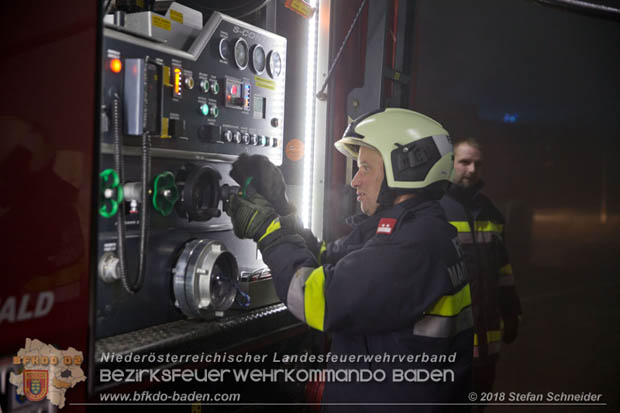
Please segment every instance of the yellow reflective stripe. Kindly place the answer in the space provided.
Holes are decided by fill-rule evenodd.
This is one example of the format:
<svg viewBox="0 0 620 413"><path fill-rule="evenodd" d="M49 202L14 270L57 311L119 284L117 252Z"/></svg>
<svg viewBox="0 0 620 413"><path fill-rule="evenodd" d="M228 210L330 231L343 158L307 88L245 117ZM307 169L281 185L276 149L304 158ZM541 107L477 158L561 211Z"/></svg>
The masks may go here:
<svg viewBox="0 0 620 413"><path fill-rule="evenodd" d="M506 265L501 268L500 267L499 274L502 275L512 275L513 273L511 264L506 264Z"/></svg>
<svg viewBox="0 0 620 413"><path fill-rule="evenodd" d="M474 221L475 232L495 232L499 233L503 232L504 225L500 224L496 224L491 221ZM449 223L455 227L459 233L462 232L471 232L470 226L468 221L449 221Z"/></svg>
<svg viewBox="0 0 620 413"><path fill-rule="evenodd" d="M322 255L327 249L326 243L324 240L321 244L320 249L318 255L318 260L319 264L322 264Z"/></svg>
<svg viewBox="0 0 620 413"><path fill-rule="evenodd" d="M487 342L490 343L494 342L501 341L501 337L502 335L501 330L490 330L492 331L487 331Z"/></svg>
<svg viewBox="0 0 620 413"><path fill-rule="evenodd" d="M474 223L475 227L475 231L478 232L496 232L500 233L503 232L503 225L501 224L496 224L491 221L477 221Z"/></svg>
<svg viewBox="0 0 620 413"><path fill-rule="evenodd" d="M317 268L311 273L306 281L304 291L304 309L306 321L308 325L321 331L324 330L325 304L324 286L325 282L325 274L322 266Z"/></svg>
<svg viewBox="0 0 620 413"><path fill-rule="evenodd" d="M455 227L459 233L462 232L471 232L469 223L466 221L449 221L449 223Z"/></svg>
<svg viewBox="0 0 620 413"><path fill-rule="evenodd" d="M490 330L492 331L487 331L486 335L487 337L487 343L491 343L499 341L501 341L501 334L502 336L501 330ZM478 336L475 332L474 337L474 346L478 346L479 344Z"/></svg>
<svg viewBox="0 0 620 413"><path fill-rule="evenodd" d="M281 225L278 217L271 222L271 223L266 230L266 232L259 238L259 242L268 235L273 232L281 228Z"/></svg>
<svg viewBox="0 0 620 413"><path fill-rule="evenodd" d="M248 223L247 227L246 225L246 230L248 229L257 215L258 213L258 211L255 211L250 220Z"/></svg>
<svg viewBox="0 0 620 413"><path fill-rule="evenodd" d="M431 315L438 315L446 317L454 316L460 313L463 308L471 305L471 297L469 284L466 284L460 291L453 295L448 295L444 296L434 303L435 304L425 313Z"/></svg>

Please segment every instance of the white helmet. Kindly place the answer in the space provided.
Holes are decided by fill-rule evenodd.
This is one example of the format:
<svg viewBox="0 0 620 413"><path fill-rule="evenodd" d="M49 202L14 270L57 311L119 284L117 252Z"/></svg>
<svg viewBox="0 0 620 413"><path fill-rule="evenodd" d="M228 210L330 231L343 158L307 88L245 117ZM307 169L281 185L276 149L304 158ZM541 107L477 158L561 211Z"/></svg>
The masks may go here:
<svg viewBox="0 0 620 413"><path fill-rule="evenodd" d="M439 123L424 115L410 110L398 108L387 108L368 113L356 119L348 126L340 140L335 143L335 147L347 157L357 159L360 145L377 150L383 158L385 169L385 178L388 189L405 190L400 192L411 192L429 187L446 186L450 183L453 166L453 146L447 131Z"/></svg>

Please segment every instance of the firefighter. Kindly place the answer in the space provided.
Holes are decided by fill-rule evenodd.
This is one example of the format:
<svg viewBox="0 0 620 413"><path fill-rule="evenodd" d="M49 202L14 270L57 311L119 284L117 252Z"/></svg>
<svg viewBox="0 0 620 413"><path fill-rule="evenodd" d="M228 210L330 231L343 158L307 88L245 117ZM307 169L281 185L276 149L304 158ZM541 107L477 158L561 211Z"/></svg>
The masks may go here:
<svg viewBox="0 0 620 413"><path fill-rule="evenodd" d="M491 392L495 376L495 370L501 342L512 343L517 337L521 307L515 288L512 270L504 244L504 218L489 198L481 193L483 183L481 179L482 165L482 151L479 142L471 137L457 141L454 148L454 184L440 202L451 224L456 227L465 255L469 280L471 287L475 329L474 342L473 385L476 392ZM477 410L482 411L482 405Z"/></svg>
<svg viewBox="0 0 620 413"><path fill-rule="evenodd" d="M352 122L335 146L343 154L356 160L359 170L352 181L363 213L347 220L353 228L348 236L329 244L319 243L309 230L303 228L289 206L280 213L274 205L288 205L282 198L284 182L278 170L264 158L243 156L234 164L231 176L243 186L238 195L233 195L227 208L237 236L256 240L266 264L270 267L278 296L294 316L315 329L331 333L332 345L327 362L325 391L323 397L324 411L455 411L469 408L444 403L466 402L471 385L473 326L470 294L455 230L446 220L437 200L447 185L452 168L452 145L447 133L440 124L421 114L403 109L385 109L369 113ZM371 380L362 380L357 374L370 374ZM346 372L354 376L329 377ZM437 375L430 380L428 373Z"/></svg>

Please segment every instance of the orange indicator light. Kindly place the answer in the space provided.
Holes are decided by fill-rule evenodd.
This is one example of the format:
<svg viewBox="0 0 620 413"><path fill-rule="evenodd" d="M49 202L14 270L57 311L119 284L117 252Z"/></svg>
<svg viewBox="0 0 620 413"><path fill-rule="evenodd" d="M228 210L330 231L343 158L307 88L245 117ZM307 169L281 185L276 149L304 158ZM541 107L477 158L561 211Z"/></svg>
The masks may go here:
<svg viewBox="0 0 620 413"><path fill-rule="evenodd" d="M174 72L174 93L178 96L182 95L181 94L181 69L175 67Z"/></svg>
<svg viewBox="0 0 620 413"><path fill-rule="evenodd" d="M116 58L112 59L111 59L109 64L110 70L114 73L120 73L122 69L122 63L120 59Z"/></svg>

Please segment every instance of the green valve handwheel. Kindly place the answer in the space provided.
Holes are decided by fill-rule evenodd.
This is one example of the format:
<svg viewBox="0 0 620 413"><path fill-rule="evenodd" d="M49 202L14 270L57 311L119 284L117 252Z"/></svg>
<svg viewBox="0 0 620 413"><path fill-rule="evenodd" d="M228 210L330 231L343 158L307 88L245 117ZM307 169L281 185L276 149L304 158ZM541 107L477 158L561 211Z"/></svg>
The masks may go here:
<svg viewBox="0 0 620 413"><path fill-rule="evenodd" d="M172 211L176 202L179 198L179 194L178 189L175 183L175 177L173 173L169 171L165 171L156 176L154 183L154 187L153 198L152 198L154 209L164 216L168 216Z"/></svg>
<svg viewBox="0 0 620 413"><path fill-rule="evenodd" d="M100 202L99 214L105 218L109 218L113 216L117 213L119 205L123 199L123 190L117 173L112 169L106 169L100 173L100 192L99 196Z"/></svg>

